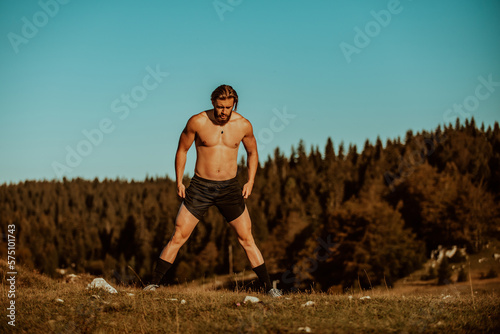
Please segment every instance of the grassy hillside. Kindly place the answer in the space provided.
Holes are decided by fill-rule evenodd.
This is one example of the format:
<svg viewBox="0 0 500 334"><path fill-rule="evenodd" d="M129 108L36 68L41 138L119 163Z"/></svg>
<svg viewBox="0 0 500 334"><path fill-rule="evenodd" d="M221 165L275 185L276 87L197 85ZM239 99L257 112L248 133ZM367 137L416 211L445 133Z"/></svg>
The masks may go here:
<svg viewBox="0 0 500 334"><path fill-rule="evenodd" d="M364 332L387 333L431 333L435 332L462 333L494 333L500 331L500 283L498 279L472 281L472 294L470 282L445 286L404 285L391 289L379 289L367 291L353 291L343 294L306 293L288 294L278 300L254 292L219 290L212 290L207 285L198 288L184 285L162 288L155 292L144 292L138 288L116 286L119 294L110 294L100 290L88 290L84 287L93 280L92 276L82 276L73 283L52 279L19 267L16 284L16 332L31 333L285 333L306 333L308 329L313 333L345 333ZM6 296L8 288L6 281L6 262L0 262L2 281L2 295ZM261 303L242 303L246 295L253 295L261 299ZM0 332L12 332L4 315L0 327ZM313 306L301 306L309 301L315 302Z"/></svg>
<svg viewBox="0 0 500 334"><path fill-rule="evenodd" d="M329 138L322 153L317 146L308 151L303 140L287 156L277 148L258 169L252 193L246 202L252 221L252 232L271 272L286 274L281 280L284 288L308 289L313 283L317 290L326 291L337 287L391 285L396 281L419 269L431 252L440 246L465 248L470 255L484 250L491 239L500 239L500 126L496 122L493 128L477 127L472 119L462 124L416 133L408 131L404 139L367 141L361 150L353 146L335 145ZM26 180L17 184L0 184L0 234L13 234L16 239L16 262L56 278L59 268L119 279L122 284L131 284L136 277L127 273L129 264L144 280L150 280L156 259L172 235L181 199L177 195L175 182L167 177L157 177L138 181L100 179L86 180L81 178L45 181ZM181 282L228 273L231 267L233 272L250 271L250 265L236 235L216 208L212 206L181 250L169 275ZM240 185L246 182L247 171L244 159L237 168ZM0 259L7 259L7 239L0 240Z"/></svg>

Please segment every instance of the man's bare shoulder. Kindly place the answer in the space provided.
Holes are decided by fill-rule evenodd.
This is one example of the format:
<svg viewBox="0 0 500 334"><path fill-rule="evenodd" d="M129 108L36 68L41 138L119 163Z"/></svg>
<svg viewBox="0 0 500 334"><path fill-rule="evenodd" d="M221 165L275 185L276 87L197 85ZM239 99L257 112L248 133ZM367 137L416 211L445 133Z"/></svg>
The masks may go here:
<svg viewBox="0 0 500 334"><path fill-rule="evenodd" d="M204 121L208 119L207 112L209 111L203 111L190 117L189 121L187 122L197 122Z"/></svg>
<svg viewBox="0 0 500 334"><path fill-rule="evenodd" d="M252 125L248 119L244 118L241 114L234 112L233 113L231 117L231 120L235 122L242 133L244 133L245 137L248 137L253 136L253 129Z"/></svg>
<svg viewBox="0 0 500 334"><path fill-rule="evenodd" d="M206 113L208 112L204 111L190 117L187 123L187 127L188 127L196 131L196 129L203 125L209 119Z"/></svg>
<svg viewBox="0 0 500 334"><path fill-rule="evenodd" d="M251 128L251 124L250 121L245 118L240 114L234 111L233 111L231 116L231 120L239 123L243 126L247 127L250 126Z"/></svg>

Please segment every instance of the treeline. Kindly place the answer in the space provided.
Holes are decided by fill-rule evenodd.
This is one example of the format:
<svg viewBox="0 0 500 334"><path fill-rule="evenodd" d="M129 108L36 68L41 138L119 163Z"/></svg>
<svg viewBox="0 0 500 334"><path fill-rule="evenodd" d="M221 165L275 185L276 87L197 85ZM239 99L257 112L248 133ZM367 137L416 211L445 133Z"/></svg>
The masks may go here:
<svg viewBox="0 0 500 334"><path fill-rule="evenodd" d="M431 250L439 246L464 245L470 253L479 251L491 237L500 237L500 130L497 122L493 128L478 127L472 119L429 132L415 133L408 131L404 139L388 140L384 145L379 138L374 144L367 141L360 153L355 145L350 145L346 150L342 142L335 151L333 142L329 138L322 153L318 147L306 148L302 140L287 157L278 149L259 168L253 192L247 203L253 224L253 232L269 268L281 282L300 288L308 288L314 281L316 289L326 289L335 285L350 286L354 284L366 286L392 282L419 268ZM124 180L99 180L28 181L13 185L0 185L0 220L3 237L0 253L4 259L7 255L7 224L16 224L17 261L51 275L56 274L56 268L71 268L76 272L88 272L105 276L126 283L134 279L129 265L145 280L150 277L155 260L171 235L180 201L176 194L175 183L168 178L155 177L139 182L128 182ZM228 273L230 245L233 250L233 271L250 270L250 266L238 244L236 236L215 208L211 208L181 251L167 280L181 281ZM238 174L243 184L246 174L245 162L241 161Z"/></svg>

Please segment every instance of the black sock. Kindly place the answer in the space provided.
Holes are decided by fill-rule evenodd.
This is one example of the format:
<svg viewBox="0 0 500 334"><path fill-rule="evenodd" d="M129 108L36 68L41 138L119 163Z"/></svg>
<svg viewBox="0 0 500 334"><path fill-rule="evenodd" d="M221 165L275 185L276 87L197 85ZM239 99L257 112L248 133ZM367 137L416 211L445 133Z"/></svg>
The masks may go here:
<svg viewBox="0 0 500 334"><path fill-rule="evenodd" d="M263 263L263 264L254 268L253 269L253 270L257 275L260 281L264 286L266 292L270 290L272 287L269 274L266 267L265 263Z"/></svg>
<svg viewBox="0 0 500 334"><path fill-rule="evenodd" d="M163 277L170 268L172 264L160 258L158 258L155 269L153 274L153 278L151 284L159 285L160 282Z"/></svg>

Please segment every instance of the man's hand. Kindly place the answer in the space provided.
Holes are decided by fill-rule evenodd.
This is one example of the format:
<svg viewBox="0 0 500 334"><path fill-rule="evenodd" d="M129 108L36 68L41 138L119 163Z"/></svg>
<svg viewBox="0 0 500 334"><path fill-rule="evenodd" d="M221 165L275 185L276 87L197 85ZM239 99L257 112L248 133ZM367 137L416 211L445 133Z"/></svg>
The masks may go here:
<svg viewBox="0 0 500 334"><path fill-rule="evenodd" d="M185 188L184 184L181 184L177 186L177 193L179 197L184 198L185 198Z"/></svg>
<svg viewBox="0 0 500 334"><path fill-rule="evenodd" d="M253 186L253 182L247 182L243 187L242 195L246 200L250 195L252 191Z"/></svg>

